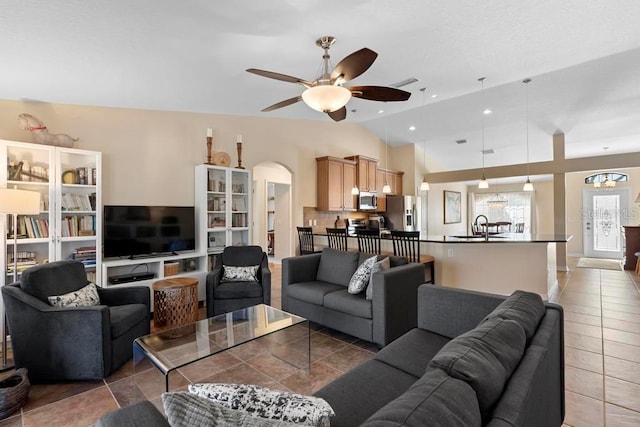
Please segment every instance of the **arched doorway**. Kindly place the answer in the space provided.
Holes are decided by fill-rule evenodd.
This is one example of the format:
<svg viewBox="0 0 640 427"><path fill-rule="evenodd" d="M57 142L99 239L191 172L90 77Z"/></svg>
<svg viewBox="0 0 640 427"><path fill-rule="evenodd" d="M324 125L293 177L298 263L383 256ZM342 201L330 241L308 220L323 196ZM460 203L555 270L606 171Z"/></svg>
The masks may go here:
<svg viewBox="0 0 640 427"><path fill-rule="evenodd" d="M283 258L293 256L292 231L292 193L291 189L292 173L284 166L274 162L261 162L252 169L253 176L254 202L254 214L253 241L270 255L270 261L278 262Z"/></svg>

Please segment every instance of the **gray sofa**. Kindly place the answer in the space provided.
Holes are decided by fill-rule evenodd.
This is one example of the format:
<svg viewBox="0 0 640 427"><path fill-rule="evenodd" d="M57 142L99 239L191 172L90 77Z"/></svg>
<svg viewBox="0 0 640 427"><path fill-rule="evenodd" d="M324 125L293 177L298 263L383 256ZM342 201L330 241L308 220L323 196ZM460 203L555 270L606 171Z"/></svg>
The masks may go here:
<svg viewBox="0 0 640 427"><path fill-rule="evenodd" d="M379 345L384 346L417 325L417 289L424 281L424 265L417 263L408 263L406 258L390 256L391 269L375 272L372 276L372 299L367 299L364 292L357 294L348 294L347 287L352 276L360 264L372 254L349 251L340 251L326 248L320 253L282 259L282 278L281 301L283 310L303 317L314 322Z"/></svg>
<svg viewBox="0 0 640 427"><path fill-rule="evenodd" d="M314 395L325 399L337 413L331 420L331 427L352 426L404 426L419 427L428 426L553 427L562 425L565 411L564 377L563 309L558 305L543 302L537 294L518 291L508 298L502 296L424 284L418 290L418 327L411 330L378 352L374 358L356 367L319 390ZM140 402L102 416L96 427L170 426L150 402Z"/></svg>
<svg viewBox="0 0 640 427"><path fill-rule="evenodd" d="M372 359L358 366L314 394L324 399L332 406L337 415L331 419L331 426L485 426L561 426L565 414L564 380L563 310L561 306L543 302L537 294L518 291L509 297L423 284L418 293L418 326L384 348Z"/></svg>

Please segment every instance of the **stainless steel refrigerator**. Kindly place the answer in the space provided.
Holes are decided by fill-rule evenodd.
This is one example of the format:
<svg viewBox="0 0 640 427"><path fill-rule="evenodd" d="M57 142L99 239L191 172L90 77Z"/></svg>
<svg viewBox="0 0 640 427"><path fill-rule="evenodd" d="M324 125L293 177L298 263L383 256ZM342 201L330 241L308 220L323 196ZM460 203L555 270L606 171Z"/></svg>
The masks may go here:
<svg viewBox="0 0 640 427"><path fill-rule="evenodd" d="M388 195L386 198L386 210L385 214L386 222L386 226L389 230L412 231L417 231L426 232L421 229L423 224L422 217L423 204L421 198L416 196L398 196Z"/></svg>

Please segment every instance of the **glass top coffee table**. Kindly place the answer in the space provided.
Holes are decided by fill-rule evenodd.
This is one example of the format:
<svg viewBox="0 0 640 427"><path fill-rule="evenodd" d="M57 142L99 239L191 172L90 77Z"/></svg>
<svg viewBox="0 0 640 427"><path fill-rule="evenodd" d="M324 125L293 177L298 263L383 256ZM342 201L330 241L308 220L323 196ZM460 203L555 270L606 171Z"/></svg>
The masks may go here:
<svg viewBox="0 0 640 427"><path fill-rule="evenodd" d="M169 373L203 359L251 341L265 339L265 348L274 356L308 373L310 368L310 337L308 320L267 305L260 304L251 307L201 320L187 325L140 337L133 342L134 378L137 368L146 358L165 376L165 391L169 391Z"/></svg>

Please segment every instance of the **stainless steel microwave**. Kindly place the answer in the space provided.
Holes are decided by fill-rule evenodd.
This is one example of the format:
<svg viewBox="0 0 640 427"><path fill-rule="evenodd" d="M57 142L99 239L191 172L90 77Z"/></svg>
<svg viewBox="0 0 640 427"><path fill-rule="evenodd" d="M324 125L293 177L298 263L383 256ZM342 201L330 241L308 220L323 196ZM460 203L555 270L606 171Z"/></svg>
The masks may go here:
<svg viewBox="0 0 640 427"><path fill-rule="evenodd" d="M360 192L358 199L358 210L373 210L377 209L377 198L376 193L370 192Z"/></svg>

